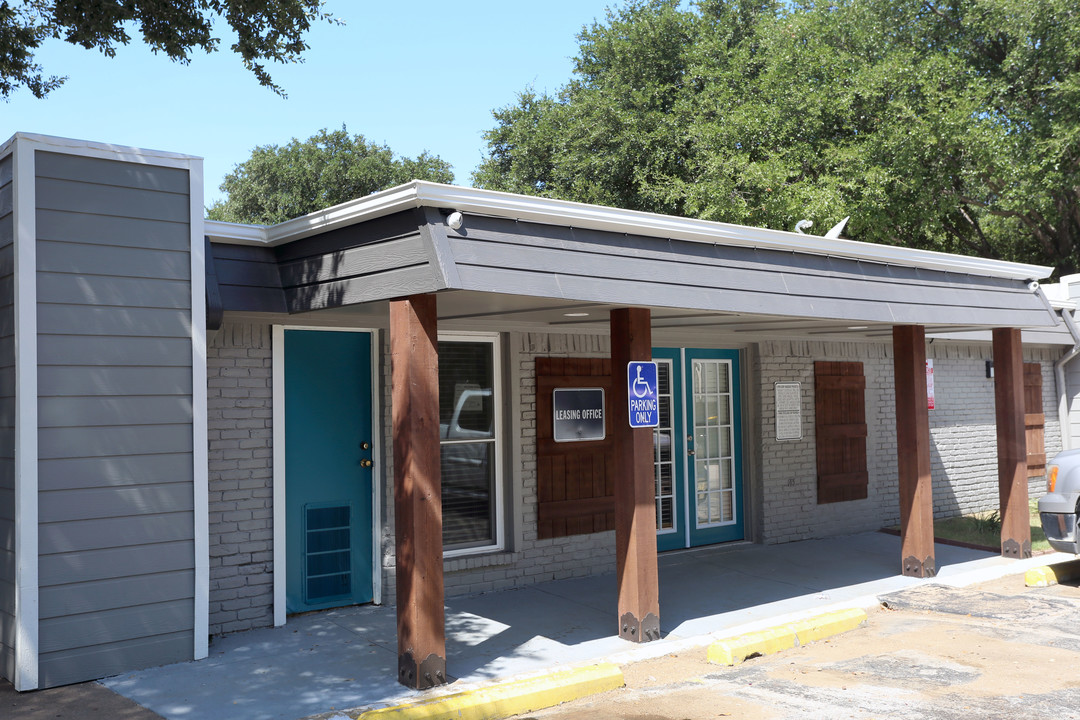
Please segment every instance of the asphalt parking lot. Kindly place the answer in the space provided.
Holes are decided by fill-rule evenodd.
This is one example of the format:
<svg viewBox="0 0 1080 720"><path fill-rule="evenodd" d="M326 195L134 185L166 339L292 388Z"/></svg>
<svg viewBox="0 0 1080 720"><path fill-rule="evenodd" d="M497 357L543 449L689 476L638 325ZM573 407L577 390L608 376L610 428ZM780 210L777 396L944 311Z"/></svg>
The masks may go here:
<svg viewBox="0 0 1080 720"><path fill-rule="evenodd" d="M671 720L715 718L771 719L900 718L947 720L1042 718L1080 718L1080 588L1075 582L1039 589L1025 588L1022 574L964 589L935 585L921 586L885 597L882 608L870 613L867 625L834 638L727 667L708 665L702 651L672 656L625 667L626 688L527 715L538 720L579 717L601 720Z"/></svg>

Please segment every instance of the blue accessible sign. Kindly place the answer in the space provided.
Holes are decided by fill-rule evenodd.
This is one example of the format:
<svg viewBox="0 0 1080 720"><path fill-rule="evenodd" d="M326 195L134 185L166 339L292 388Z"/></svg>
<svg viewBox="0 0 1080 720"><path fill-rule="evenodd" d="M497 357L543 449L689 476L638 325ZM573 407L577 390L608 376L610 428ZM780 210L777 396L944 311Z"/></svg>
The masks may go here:
<svg viewBox="0 0 1080 720"><path fill-rule="evenodd" d="M628 373L629 425L634 428L652 428L659 426L658 377L657 366L656 362L628 362Z"/></svg>

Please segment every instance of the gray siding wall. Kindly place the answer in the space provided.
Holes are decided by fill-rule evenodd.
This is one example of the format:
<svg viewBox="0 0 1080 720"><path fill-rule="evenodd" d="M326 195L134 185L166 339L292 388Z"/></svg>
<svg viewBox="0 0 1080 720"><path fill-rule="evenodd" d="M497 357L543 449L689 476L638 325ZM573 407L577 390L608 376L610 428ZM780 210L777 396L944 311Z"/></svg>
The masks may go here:
<svg viewBox="0 0 1080 720"><path fill-rule="evenodd" d="M275 252L289 313L295 313L433 291L446 287L438 261L427 237L427 214L435 211L418 209L386 216L361 225L331 231L277 248Z"/></svg>
<svg viewBox="0 0 1080 720"><path fill-rule="evenodd" d="M193 657L194 589L190 245L188 171L38 151L36 158L39 403L40 687L49 687Z"/></svg>
<svg viewBox="0 0 1080 720"><path fill-rule="evenodd" d="M13 246L14 224L13 211L12 156L0 159L0 676L13 681L15 658L14 644L15 628L15 515L14 466L15 388L14 375L14 323Z"/></svg>
<svg viewBox="0 0 1080 720"><path fill-rule="evenodd" d="M646 293L653 306L708 309L786 315L795 311L806 316L903 324L980 324L999 327L1054 326L1047 301L1027 290L1026 283L962 274L768 250L609 233L470 215L458 232L436 221L428 226L433 236L445 233L459 279L456 288L601 302L634 302L638 296L628 297L628 280L635 293Z"/></svg>
<svg viewBox="0 0 1080 720"><path fill-rule="evenodd" d="M210 261L223 311L295 313L433 291L446 287L437 258L425 235L428 231L424 214L436 211L418 209L396 214L289 243L277 248L256 247L211 243Z"/></svg>
<svg viewBox="0 0 1080 720"><path fill-rule="evenodd" d="M1080 357L1076 357L1065 366L1066 393L1068 413L1068 422L1071 435L1071 449L1080 448ZM1055 398L1054 412L1056 418L1057 406Z"/></svg>

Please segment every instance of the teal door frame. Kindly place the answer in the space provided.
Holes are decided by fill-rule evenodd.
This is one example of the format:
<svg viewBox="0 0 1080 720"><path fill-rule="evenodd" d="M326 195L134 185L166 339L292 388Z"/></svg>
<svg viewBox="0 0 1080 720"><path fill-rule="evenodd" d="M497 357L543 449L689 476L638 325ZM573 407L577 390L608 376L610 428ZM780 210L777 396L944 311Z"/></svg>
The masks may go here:
<svg viewBox="0 0 1080 720"><path fill-rule="evenodd" d="M745 538L745 494L743 489L740 354L738 350L687 348L658 348L653 349L653 359L671 364L671 378L673 426L672 461L675 502L674 527L657 533L657 546L660 551L741 540ZM694 413L694 388L693 369L695 361L720 361L729 367L731 416L730 429L731 444L730 451L732 477L731 484L733 515L732 522L699 528L696 522L696 499L690 488L695 488L695 472L696 444L693 437Z"/></svg>
<svg viewBox="0 0 1080 720"><path fill-rule="evenodd" d="M370 491L357 498L355 506L362 516L356 520L362 524L356 531L364 534L369 551L357 558L355 567L366 573L370 583L370 596L359 600L378 604L382 602L381 551L381 521L378 509L381 503L382 453L381 442L379 360L380 336L378 330L365 328L343 328L311 326L275 325L272 329L273 363L273 503L274 525L274 624L285 624L287 612L291 612L289 594L289 573L297 568L297 548L289 546L297 542L295 517L289 522L288 471L288 428L286 402L289 390L286 386L286 333L290 331L348 334L365 334L368 339L368 352L365 377L369 391L370 413L366 420L370 437L357 438L357 442L369 441L370 447L362 450L363 459L370 459L372 465L361 470L369 476ZM313 502L310 507L317 508L319 503ZM328 602L324 606L331 607L336 603Z"/></svg>

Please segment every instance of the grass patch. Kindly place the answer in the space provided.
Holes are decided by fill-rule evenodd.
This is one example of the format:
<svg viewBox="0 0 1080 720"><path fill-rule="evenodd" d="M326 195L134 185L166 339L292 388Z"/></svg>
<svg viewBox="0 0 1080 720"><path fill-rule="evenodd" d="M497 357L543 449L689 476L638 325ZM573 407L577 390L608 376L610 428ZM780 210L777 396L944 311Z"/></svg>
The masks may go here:
<svg viewBox="0 0 1080 720"><path fill-rule="evenodd" d="M987 548L995 551L1000 548L1001 519L997 510L988 512L979 513L934 521L935 540L949 540ZM1042 530L1036 499L1029 502L1030 527L1033 553L1051 550L1050 546Z"/></svg>

